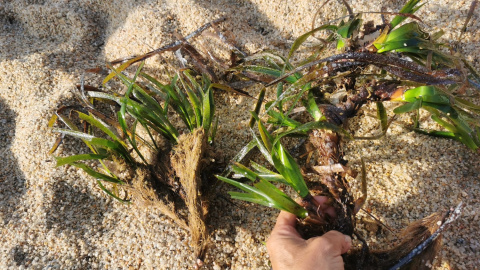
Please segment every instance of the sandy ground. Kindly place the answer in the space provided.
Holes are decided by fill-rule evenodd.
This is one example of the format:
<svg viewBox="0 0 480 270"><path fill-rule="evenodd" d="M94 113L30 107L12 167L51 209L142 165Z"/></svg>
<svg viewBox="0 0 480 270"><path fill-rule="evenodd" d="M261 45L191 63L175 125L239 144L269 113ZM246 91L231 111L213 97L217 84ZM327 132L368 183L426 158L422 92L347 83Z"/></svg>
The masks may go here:
<svg viewBox="0 0 480 270"><path fill-rule="evenodd" d="M222 26L234 34L240 48L249 53L271 48L285 52L292 39L309 30L312 17L321 2L310 0L290 1L242 0L184 1L124 0L101 1L97 0L0 0L0 269L188 269L192 260L188 235L159 213L151 210L139 211L113 201L100 191L93 180L84 173L73 168L54 168L53 157L47 154L56 137L47 130L47 122L56 108L73 102L71 91L85 69L102 65L104 61L145 52L171 42L175 32L185 35L207 22L222 16L229 18ZM368 189L370 197L366 206L376 216L395 230L401 229L410 222L438 210L446 209L463 200L467 205L461 218L446 232L442 252L435 265L436 269L478 269L480 262L479 180L480 162L479 156L457 142L418 135L394 125L386 138L374 141L357 141L346 144L346 157L356 169L363 155L368 166ZM276 218L277 211L238 202L231 205L224 191L231 188L218 187L219 195L211 212L211 248L206 259L207 269L270 269L264 244ZM254 101L238 96L216 95L221 122L218 134L218 147L223 147L227 160L249 140L243 128L247 122ZM442 0L428 2L418 14L433 31L443 29L446 33L443 39L448 42L458 36L471 1ZM479 69L480 34L477 8L470 30L462 40L461 51ZM393 240L393 235L361 215L364 232L373 245L384 245ZM395 0L379 1L351 1L354 11L397 11L404 2ZM374 134L377 128L377 120L367 117L351 121L349 128L359 134ZM68 139L58 155L78 153L81 144ZM152 71L160 70L160 63L154 58L146 63ZM365 114L373 113L373 107L366 107ZM257 95L258 89L250 88L251 95Z"/></svg>

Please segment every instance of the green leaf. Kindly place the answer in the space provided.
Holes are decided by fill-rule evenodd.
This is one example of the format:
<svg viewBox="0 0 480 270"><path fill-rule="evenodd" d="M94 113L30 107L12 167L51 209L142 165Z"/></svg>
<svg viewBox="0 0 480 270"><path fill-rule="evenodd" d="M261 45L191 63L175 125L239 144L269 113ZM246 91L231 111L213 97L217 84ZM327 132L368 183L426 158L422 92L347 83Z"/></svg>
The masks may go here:
<svg viewBox="0 0 480 270"><path fill-rule="evenodd" d="M149 95L142 89L138 89L134 88L132 92L135 98L136 98L147 108L153 113L159 115L164 115L163 112L164 110L160 104L153 98Z"/></svg>
<svg viewBox="0 0 480 270"><path fill-rule="evenodd" d="M411 39L418 39L426 41L429 37L429 35L421 30L417 22L412 22L405 24L389 33L385 42L385 43L397 41L403 41Z"/></svg>
<svg viewBox="0 0 480 270"><path fill-rule="evenodd" d="M337 33L340 37L337 41L337 50L339 50L345 46L345 39L350 38L354 31L358 29L361 24L362 20L357 17L352 20L348 21L347 23L343 25L338 28Z"/></svg>
<svg viewBox="0 0 480 270"><path fill-rule="evenodd" d="M258 196L260 198L268 198L268 196L256 188L249 185L238 182L222 176L216 175L217 178L244 191Z"/></svg>
<svg viewBox="0 0 480 270"><path fill-rule="evenodd" d="M422 86L411 89L410 89L405 92L402 97L395 99L396 100L401 100L411 102L413 102L421 97L425 102L429 102L443 104L449 104L450 102L448 97L446 96L435 87L433 86Z"/></svg>
<svg viewBox="0 0 480 270"><path fill-rule="evenodd" d="M346 44L344 39L340 38L337 40L337 44L336 48L337 50L341 50L345 45Z"/></svg>
<svg viewBox="0 0 480 270"><path fill-rule="evenodd" d="M257 163L252 160L250 162L251 167L255 169L257 172L267 174L276 174L272 171ZM280 176L282 175L277 174L278 175Z"/></svg>
<svg viewBox="0 0 480 270"><path fill-rule="evenodd" d="M71 165L80 168L86 172L86 173L95 178L98 179L112 183L123 184L123 183L120 179L103 174L98 172L94 170L88 166L82 163L77 162L73 162L69 164Z"/></svg>
<svg viewBox="0 0 480 270"><path fill-rule="evenodd" d="M305 124L301 125L294 129L278 134L273 142L273 144L277 144L281 138L291 134L305 134L309 131L315 129L324 129L333 131L342 135L346 138L350 140L353 140L353 136L347 132L347 131L340 127L333 124L326 122L323 121L319 122L309 122Z"/></svg>
<svg viewBox="0 0 480 270"><path fill-rule="evenodd" d="M57 114L58 118L69 128L72 130L77 131L79 131L78 127L74 124L73 123L70 119L60 114Z"/></svg>
<svg viewBox="0 0 480 270"><path fill-rule="evenodd" d="M203 88L191 74L191 70L185 70L183 73L193 87L197 92L197 95L201 96L205 93L203 93ZM179 77L180 79L182 78L180 77Z"/></svg>
<svg viewBox="0 0 480 270"><path fill-rule="evenodd" d="M256 173L249 169L245 166L239 163L235 163L233 167L233 171L237 174L242 175L242 176L247 178L253 182L257 180L257 176L258 176Z"/></svg>
<svg viewBox="0 0 480 270"><path fill-rule="evenodd" d="M260 120L255 112L251 112L252 116L255 118L258 123L258 129L264 145L268 151L269 152L270 152L272 148L272 144L273 138Z"/></svg>
<svg viewBox="0 0 480 270"><path fill-rule="evenodd" d="M102 181L97 180L97 183L102 190L110 196L119 201L123 203L130 203L130 201L128 200L124 200L115 195L115 194L106 188L101 182Z"/></svg>
<svg viewBox="0 0 480 270"><path fill-rule="evenodd" d="M402 52L421 53L421 51L419 47L423 46L422 45L421 41L414 39L410 39L408 40L404 40L394 41L382 44L378 44L374 45L378 47L377 53L380 53L387 52L395 50L397 52Z"/></svg>
<svg viewBox="0 0 480 270"><path fill-rule="evenodd" d="M233 197L231 198L243 200L255 203L269 207L273 207L282 210L290 212L296 215L301 218L307 217L307 211L293 200L273 185L262 179L257 182L254 187L217 175L217 178L242 190L248 193L230 192L228 193Z"/></svg>
<svg viewBox="0 0 480 270"><path fill-rule="evenodd" d="M455 97L455 101L463 106L468 108L470 110L474 111L478 113L480 113L480 106L477 105L471 102L464 99L458 98L460 97Z"/></svg>
<svg viewBox="0 0 480 270"><path fill-rule="evenodd" d="M260 92L259 95L254 111L255 115L258 115L260 112L262 103L263 103L265 95L266 89L267 88L263 87ZM252 128L253 128L254 124L255 124L256 118L252 115L249 122L249 127Z"/></svg>
<svg viewBox="0 0 480 270"><path fill-rule="evenodd" d="M123 147L123 145L115 141L111 141L106 139L100 138L91 138L90 143L94 146L102 148L106 150L110 150L124 158L127 163L131 164L135 164L135 162L133 158L129 154L127 149Z"/></svg>
<svg viewBox="0 0 480 270"><path fill-rule="evenodd" d="M381 124L382 132L386 132L386 131L388 127L388 120L385 107L381 101L377 101L379 102L376 102L377 110L377 116L379 119Z"/></svg>
<svg viewBox="0 0 480 270"><path fill-rule="evenodd" d="M227 85L223 84L215 83L211 83L211 87L214 88L222 90L230 93L234 93L245 96L250 98L254 98L246 92L242 91L235 90L235 89Z"/></svg>
<svg viewBox="0 0 480 270"><path fill-rule="evenodd" d="M295 99L291 102L290 106L286 112L285 114L288 115L291 113L305 92L309 91L311 88L311 83L309 82L305 84L304 84L299 92L291 97L291 98ZM268 111L267 112L268 114Z"/></svg>
<svg viewBox="0 0 480 270"><path fill-rule="evenodd" d="M142 126L147 132L149 136L149 137L154 145L155 148L158 149L159 149L159 148L155 141L154 137L153 137L151 132L150 129L145 122L141 121L139 121ZM172 139L173 141L173 138Z"/></svg>
<svg viewBox="0 0 480 270"><path fill-rule="evenodd" d="M126 111L135 118L143 125L147 125L154 129L168 139L176 142L178 138L178 132L163 114L159 112L157 114L146 106L141 104L137 102L132 101L129 97L135 87L139 92L144 91L135 82L143 67L144 62L141 63L135 74L133 79L130 80L116 70L112 68L114 72L122 81L122 82L128 86L128 88L124 97L116 100L121 106L121 114L123 118Z"/></svg>
<svg viewBox="0 0 480 270"><path fill-rule="evenodd" d="M279 97L270 104L266 110L267 113L272 109L278 106L278 104L284 101L286 101L290 99L294 99L294 101L290 103L290 106L286 113L284 114L289 115L305 92L311 89L311 83L307 81L305 81L306 76L298 80L293 84L288 87L281 95L280 97ZM299 90L297 89L301 89L298 93L294 94L292 94L295 90Z"/></svg>
<svg viewBox="0 0 480 270"><path fill-rule="evenodd" d="M450 105L450 100L447 96L439 94L438 95L432 96L423 96L421 97L423 102L427 104L431 104L446 105Z"/></svg>
<svg viewBox="0 0 480 270"><path fill-rule="evenodd" d="M468 147L474 150L478 148L480 144L476 138L472 129L468 124L469 114L457 106L458 111L453 107L452 107L450 98L434 86L422 86L409 90L403 94L402 99L410 102L395 109L394 113L402 113L415 110L421 107L431 113L432 119L451 132L434 131L430 132L420 131L418 128L413 130L429 135L448 137L460 141ZM443 118L447 118L450 122L442 119Z"/></svg>
<svg viewBox="0 0 480 270"><path fill-rule="evenodd" d="M282 113L274 111L275 110L272 110L268 111L268 113L272 118L271 117L268 121L268 123L272 123L279 126L285 126L295 128L302 124L301 123L292 119L288 117Z"/></svg>
<svg viewBox="0 0 480 270"><path fill-rule="evenodd" d="M310 194L302 175L301 171L298 165L292 156L284 148L281 143L277 143L273 146L272 153L272 159L276 168L289 184L289 185L293 187L298 194L303 198Z"/></svg>
<svg viewBox="0 0 480 270"><path fill-rule="evenodd" d="M136 127L138 123L138 120L135 120L132 126L131 137L132 138L130 138L127 133L126 136L128 139L134 150L142 160L146 166L148 163L137 147L136 138ZM149 147L153 149L153 146L152 148L150 144ZM124 122L125 126L127 125ZM123 125L122 128L123 130Z"/></svg>
<svg viewBox="0 0 480 270"><path fill-rule="evenodd" d="M284 84L282 83L284 82L279 82L277 85L277 91L276 95L278 99L281 95L282 95L283 91ZM277 106L279 111L283 113L283 103L284 102L280 101ZM258 112L257 113L258 115Z"/></svg>
<svg viewBox="0 0 480 270"><path fill-rule="evenodd" d="M272 68L256 65L247 65L239 67L242 70L257 73L263 74L275 77L276 78L280 77L285 73L283 70L279 70ZM296 79L295 75L291 75L284 79L289 83L293 83L298 80Z"/></svg>
<svg viewBox="0 0 480 270"><path fill-rule="evenodd" d="M296 39L292 46L288 55L288 59L290 59L294 52L305 42L307 38L311 36L317 32L323 30L330 30L335 31L338 29L337 26L333 25L323 25L321 26L316 28L302 35Z"/></svg>
<svg viewBox="0 0 480 270"><path fill-rule="evenodd" d="M311 115L314 119L315 121L319 121L322 119L323 115L321 111L319 109L315 101L313 94L314 93L310 90L308 93L307 100L308 101L304 102L304 107L305 105L306 109Z"/></svg>
<svg viewBox="0 0 480 270"><path fill-rule="evenodd" d="M256 142L256 145L261 153L266 159L270 164L274 165L271 155L270 151L264 144L261 139L257 136L253 130L254 129L250 129L253 137Z"/></svg>
<svg viewBox="0 0 480 270"><path fill-rule="evenodd" d="M421 99L418 99L413 102L410 103L410 102L400 106L394 109L393 113L400 114L410 112L416 110L417 110L421 107L422 101Z"/></svg>
<svg viewBox="0 0 480 270"><path fill-rule="evenodd" d="M113 132L110 129L106 124L98 120L94 117L91 115L87 115L81 112L77 112L79 116L79 118L86 121L92 125L98 128L114 140L121 144L125 147L127 147L127 145Z"/></svg>
<svg viewBox="0 0 480 270"><path fill-rule="evenodd" d="M305 218L307 215L307 211L287 195L272 184L264 179L259 179L261 180L253 185L265 193L268 197L272 203L275 208L286 211L292 213L301 218Z"/></svg>
<svg viewBox="0 0 480 270"><path fill-rule="evenodd" d="M179 134L177 130L170 122L167 117L162 114L157 114L143 105L128 99L122 97L121 101L125 100L127 105L127 112L131 115L141 123L147 125L171 141L176 142L178 138Z"/></svg>
<svg viewBox="0 0 480 270"><path fill-rule="evenodd" d="M219 117L215 117L215 123L213 127L211 132L211 136L209 138L209 143L213 143L218 129Z"/></svg>
<svg viewBox="0 0 480 270"><path fill-rule="evenodd" d="M202 88L196 81L189 73L189 69L183 72L183 76L176 76L172 82L172 86L167 89L172 97L174 97L174 103L172 107L180 114L182 118L188 119L188 123L186 122L187 126L189 126L192 131L196 128L202 126L203 121L202 110L202 101L204 93ZM175 83L177 79L182 84ZM188 81L184 81L184 77L188 79ZM186 92L188 99L185 96L184 92Z"/></svg>
<svg viewBox="0 0 480 270"><path fill-rule="evenodd" d="M186 93L189 99L189 103L184 103L183 107L187 108L186 109L184 114L185 118L189 118L190 124L186 126L190 126L193 128L202 126L202 109L203 109L202 105L201 96L196 96L202 94L197 92L199 91L194 91L191 86L184 81L182 77L179 77L179 81L181 82ZM174 99L175 103L178 103L178 106L182 106L180 99L180 95ZM170 87L168 90L173 91L173 88ZM172 92L172 96L177 95L173 92ZM178 89L177 92L182 93Z"/></svg>
<svg viewBox="0 0 480 270"><path fill-rule="evenodd" d="M231 162L235 163L236 162L240 162L251 150L257 146L257 139L253 139L239 151L237 153L231 160ZM230 174L232 170L232 166L227 166L227 167L224 172L222 172L223 176L224 174L225 176Z"/></svg>
<svg viewBox="0 0 480 270"><path fill-rule="evenodd" d="M270 182L279 182L288 185L288 183L283 176L279 174L269 170L268 169L253 161L250 162L251 166L258 172L256 172L258 177L266 180Z"/></svg>
<svg viewBox="0 0 480 270"><path fill-rule="evenodd" d="M94 136L89 134L78 131L65 129L59 128L53 128L52 131L53 132L61 133L75 137L83 140L90 141L94 138L95 138Z"/></svg>
<svg viewBox="0 0 480 270"><path fill-rule="evenodd" d="M167 86L161 83L157 80L151 76L143 72L141 72L140 75L141 76L152 83L152 84L157 87L149 87L149 89L159 96L162 100L166 100L167 98L166 94L165 96L166 91L165 89Z"/></svg>
<svg viewBox="0 0 480 270"><path fill-rule="evenodd" d="M453 125L442 119L436 115L431 115L432 120L433 120L443 127L450 131L454 133L458 132L457 128Z"/></svg>
<svg viewBox="0 0 480 270"><path fill-rule="evenodd" d="M412 14L415 12L425 4L423 4L419 6L416 5L422 0L409 0L400 11L400 13L403 13ZM407 17L399 15L398 15L394 17L390 24L392 26L392 30L394 28L406 19Z"/></svg>
<svg viewBox="0 0 480 270"><path fill-rule="evenodd" d="M213 96L213 92L211 87L210 86L205 94L204 93L203 100L203 121L202 125L205 130L207 134L210 128L214 114L215 109L214 104Z"/></svg>
<svg viewBox="0 0 480 270"><path fill-rule="evenodd" d="M413 130L418 133L435 137L447 138L451 139L455 139L456 135L453 132L441 131L432 130L434 131L428 131L421 129L414 128Z"/></svg>
<svg viewBox="0 0 480 270"><path fill-rule="evenodd" d="M273 207L272 203L268 200L267 200L260 196L250 193L245 193L229 191L229 195L234 199L242 200L245 201L261 205L268 207Z"/></svg>
<svg viewBox="0 0 480 270"><path fill-rule="evenodd" d="M71 163L83 160L95 160L104 159L109 157L109 155L89 154L78 154L80 155L76 155L65 157L55 157L55 158L57 162L56 167L62 166L67 164L71 164Z"/></svg>

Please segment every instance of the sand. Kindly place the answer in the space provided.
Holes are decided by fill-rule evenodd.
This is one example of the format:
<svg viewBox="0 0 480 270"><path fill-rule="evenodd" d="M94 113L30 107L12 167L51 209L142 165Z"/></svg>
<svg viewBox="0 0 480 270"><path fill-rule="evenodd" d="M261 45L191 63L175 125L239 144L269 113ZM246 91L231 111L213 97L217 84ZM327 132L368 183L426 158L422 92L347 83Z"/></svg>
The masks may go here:
<svg viewBox="0 0 480 270"><path fill-rule="evenodd" d="M59 106L75 102L71 92L85 69L100 66L107 60L143 53L173 41L176 33L186 35L208 21L224 16L228 19L222 26L234 34L239 47L250 54L265 49L275 49L284 53L296 37L309 30L312 18L320 2L312 0L290 1L253 0L249 1L207 0L190 1L116 0L111 1L89 0L0 0L0 173L0 269L190 269L192 260L188 234L159 213L149 209L140 211L112 200L97 187L94 180L81 171L70 167L55 168L53 157L48 152L56 137L47 128L48 119ZM410 132L394 124L386 137L375 141L357 141L346 144L346 156L352 166L358 169L361 156L367 162L369 199L366 207L384 223L396 230L435 211L452 207L462 200L467 204L460 219L446 232L442 251L435 264L435 269L478 269L480 262L479 180L480 162L478 155L457 142L429 137ZM219 185L215 187L220 194L213 204L210 223L211 247L206 259L206 269L269 269L268 257L264 244L274 223L278 211L236 201L232 204L225 191L232 188ZM254 101L240 96L216 94L221 118L217 142L227 160L250 139L244 129ZM455 40L462 26L471 1L440 0L427 3L418 14L432 31L445 30L444 42ZM459 49L479 70L480 33L477 9L468 33L464 36ZM394 240L393 234L360 215L364 222L359 226L373 245L384 246ZM404 1L362 1L350 1L354 11L397 11ZM360 117L352 120L348 128L358 135L374 134L378 127L377 121L369 117ZM57 155L67 155L86 150L76 140L67 140ZM161 65L157 57L146 62L152 72L161 72ZM374 114L374 107L366 106L364 114ZM246 89L253 95L258 94L258 87ZM326 14L333 15L332 8L341 6L333 1L334 5ZM358 191L360 185L354 180L352 184Z"/></svg>

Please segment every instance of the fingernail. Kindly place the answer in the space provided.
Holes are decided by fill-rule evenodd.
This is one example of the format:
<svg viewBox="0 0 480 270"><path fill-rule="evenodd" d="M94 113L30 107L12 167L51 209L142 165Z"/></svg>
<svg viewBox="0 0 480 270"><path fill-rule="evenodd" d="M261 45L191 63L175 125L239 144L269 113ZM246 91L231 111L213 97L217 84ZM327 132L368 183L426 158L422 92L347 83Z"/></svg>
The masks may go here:
<svg viewBox="0 0 480 270"><path fill-rule="evenodd" d="M350 236L346 235L345 236L345 242L351 244L352 240Z"/></svg>

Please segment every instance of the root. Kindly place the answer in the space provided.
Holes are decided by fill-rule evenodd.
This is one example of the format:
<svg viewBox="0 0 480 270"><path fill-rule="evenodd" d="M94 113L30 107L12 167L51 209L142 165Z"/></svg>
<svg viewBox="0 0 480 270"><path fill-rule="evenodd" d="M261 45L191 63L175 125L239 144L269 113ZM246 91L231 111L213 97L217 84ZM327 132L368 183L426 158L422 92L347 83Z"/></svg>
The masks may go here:
<svg viewBox="0 0 480 270"><path fill-rule="evenodd" d="M189 134L180 137L178 145L173 149L171 157L171 164L174 171L179 180L181 186L184 193L184 200L189 213L188 218L188 224L196 258L202 262L207 244L208 234L206 227L205 221L206 207L205 211L202 205L201 182L200 174L204 165L203 157L207 148L206 136L203 129L201 128Z"/></svg>
<svg viewBox="0 0 480 270"><path fill-rule="evenodd" d="M145 167L139 167L136 171L133 179L126 189L131 196L136 201L135 205L141 209L152 208L157 208L164 214L185 230L189 230L189 226L183 217L176 211L175 202L171 193L165 188L158 190L153 187L152 178L150 173Z"/></svg>
<svg viewBox="0 0 480 270"><path fill-rule="evenodd" d="M152 166L138 166L134 171L123 168L125 173L130 175L128 184L122 187L134 201L136 206L140 209L158 208L164 215L170 218L182 228L190 232L195 257L197 265L202 265L208 242L208 233L206 228L205 217L207 213L208 204L204 199L202 192L202 180L200 174L210 161L204 157L210 155L206 137L202 127L191 133L180 136L178 143L173 149L159 152Z"/></svg>
<svg viewBox="0 0 480 270"><path fill-rule="evenodd" d="M301 225L301 235L318 236L329 230L336 230L349 235L355 234L363 243L362 248L354 250L344 256L345 269L389 269L397 266L401 269L430 269L433 261L441 246L440 228L445 222L448 215L444 213L436 213L409 225L400 236L401 243L391 249L378 251L369 251L367 244L355 230L355 219L354 202L348 182L345 177L345 171L333 171L320 175L320 189L323 194L334 200L332 206L336 209L337 215L336 219L325 224L317 224L305 219ZM330 167L336 164L347 165L342 156L342 152L339 147L340 139L336 133L323 130L315 130L310 133L309 142L313 148L317 150L317 164Z"/></svg>
<svg viewBox="0 0 480 270"><path fill-rule="evenodd" d="M401 233L400 237L402 240L398 245L388 250L372 251L366 256L368 256L363 265L358 265L362 251L360 250L354 250L345 256L345 269L389 269L412 251L419 247L425 241L438 229L445 219L445 213L435 213L427 217L412 223ZM438 237L429 244L424 250L414 257L412 261L400 269L431 269L431 265L437 253L441 247L441 237Z"/></svg>

